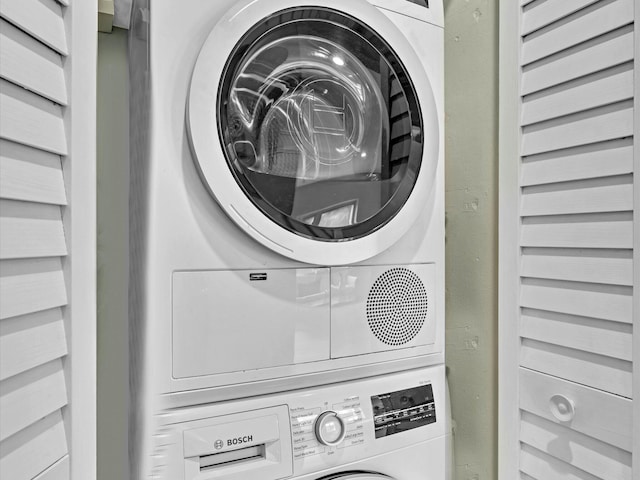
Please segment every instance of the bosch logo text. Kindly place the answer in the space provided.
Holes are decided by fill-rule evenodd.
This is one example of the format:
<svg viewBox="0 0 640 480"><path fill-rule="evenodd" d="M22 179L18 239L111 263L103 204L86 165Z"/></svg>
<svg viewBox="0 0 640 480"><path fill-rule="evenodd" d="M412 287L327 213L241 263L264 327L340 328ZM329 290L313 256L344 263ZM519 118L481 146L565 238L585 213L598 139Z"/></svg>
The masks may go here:
<svg viewBox="0 0 640 480"><path fill-rule="evenodd" d="M237 438L227 439L227 446L233 446L251 442L253 441L253 436L251 435L247 435L249 436L235 437Z"/></svg>

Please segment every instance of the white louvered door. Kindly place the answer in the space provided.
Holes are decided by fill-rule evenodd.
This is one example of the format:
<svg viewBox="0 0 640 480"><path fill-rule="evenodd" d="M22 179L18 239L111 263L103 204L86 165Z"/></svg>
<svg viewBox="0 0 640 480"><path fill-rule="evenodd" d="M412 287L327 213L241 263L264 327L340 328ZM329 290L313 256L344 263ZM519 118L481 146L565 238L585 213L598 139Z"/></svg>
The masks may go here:
<svg viewBox="0 0 640 480"><path fill-rule="evenodd" d="M36 479L40 480L95 479L95 106L96 2L57 0L0 0L0 478L10 480Z"/></svg>
<svg viewBox="0 0 640 480"><path fill-rule="evenodd" d="M514 0L501 3L500 175L500 479L632 480L640 478L640 440L637 429L639 406L632 401L640 381L632 366L638 364L637 333L640 313L638 287L638 219L634 212L639 206L637 123L639 86L638 65L637 0Z"/></svg>

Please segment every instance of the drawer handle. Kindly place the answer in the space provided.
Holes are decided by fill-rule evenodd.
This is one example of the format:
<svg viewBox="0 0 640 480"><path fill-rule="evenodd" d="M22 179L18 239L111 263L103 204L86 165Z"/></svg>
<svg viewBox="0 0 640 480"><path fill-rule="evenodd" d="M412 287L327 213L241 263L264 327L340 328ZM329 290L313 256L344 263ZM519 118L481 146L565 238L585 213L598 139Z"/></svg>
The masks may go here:
<svg viewBox="0 0 640 480"><path fill-rule="evenodd" d="M556 419L561 422L568 422L572 421L575 415L575 406L573 401L565 396L561 395L553 395L550 400L550 408L551 412Z"/></svg>

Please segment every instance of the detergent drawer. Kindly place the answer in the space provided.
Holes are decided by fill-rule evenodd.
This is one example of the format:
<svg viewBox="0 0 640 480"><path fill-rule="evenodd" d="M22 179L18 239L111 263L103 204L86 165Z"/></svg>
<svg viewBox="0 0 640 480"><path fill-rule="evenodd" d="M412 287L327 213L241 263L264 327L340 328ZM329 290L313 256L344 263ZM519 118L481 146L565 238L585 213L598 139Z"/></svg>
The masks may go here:
<svg viewBox="0 0 640 480"><path fill-rule="evenodd" d="M304 268L300 269L275 269L177 272L173 273L172 338L173 378L186 378L290 365L330 359L330 275L328 268Z"/></svg>
<svg viewBox="0 0 640 480"><path fill-rule="evenodd" d="M207 419L193 423L199 425L195 428L187 428L183 434L183 449L185 472L184 480L277 480L291 476L293 472L292 461L292 447L288 421L288 409L286 405L279 406Z"/></svg>

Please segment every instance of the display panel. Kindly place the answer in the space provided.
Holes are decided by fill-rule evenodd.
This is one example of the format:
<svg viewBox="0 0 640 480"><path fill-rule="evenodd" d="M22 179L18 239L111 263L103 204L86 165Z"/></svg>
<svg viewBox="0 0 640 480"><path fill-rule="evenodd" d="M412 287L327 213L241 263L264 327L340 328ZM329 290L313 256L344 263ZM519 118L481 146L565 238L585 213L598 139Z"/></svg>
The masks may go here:
<svg viewBox="0 0 640 480"><path fill-rule="evenodd" d="M371 399L374 417L375 439L381 438L416 428L436 422L436 415L435 404L432 386L429 384L399 391L372 396Z"/></svg>

